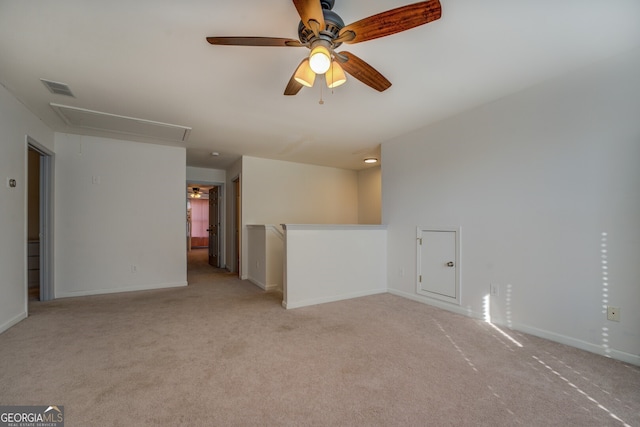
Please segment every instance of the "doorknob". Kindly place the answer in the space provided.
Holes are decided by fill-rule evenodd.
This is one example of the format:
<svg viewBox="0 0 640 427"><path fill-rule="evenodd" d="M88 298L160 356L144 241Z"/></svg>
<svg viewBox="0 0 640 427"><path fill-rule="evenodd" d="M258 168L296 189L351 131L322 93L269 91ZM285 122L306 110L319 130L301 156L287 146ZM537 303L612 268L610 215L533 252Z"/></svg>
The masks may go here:
<svg viewBox="0 0 640 427"><path fill-rule="evenodd" d="M448 267L454 267L455 263L454 265L454 262L451 261L446 264Z"/></svg>

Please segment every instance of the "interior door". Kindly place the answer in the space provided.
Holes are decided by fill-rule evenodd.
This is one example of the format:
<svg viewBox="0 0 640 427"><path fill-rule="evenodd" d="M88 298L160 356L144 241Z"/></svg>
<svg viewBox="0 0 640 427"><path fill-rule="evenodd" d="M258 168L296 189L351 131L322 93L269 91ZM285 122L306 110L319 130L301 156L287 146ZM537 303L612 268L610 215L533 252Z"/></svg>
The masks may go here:
<svg viewBox="0 0 640 427"><path fill-rule="evenodd" d="M418 293L439 299L459 303L459 268L458 264L459 258L459 230L446 229L418 229L418 280L417 287Z"/></svg>
<svg viewBox="0 0 640 427"><path fill-rule="evenodd" d="M209 226L207 230L209 238L208 241L208 254L209 264L215 267L219 267L219 211L218 206L219 196L219 187L215 186L209 190Z"/></svg>

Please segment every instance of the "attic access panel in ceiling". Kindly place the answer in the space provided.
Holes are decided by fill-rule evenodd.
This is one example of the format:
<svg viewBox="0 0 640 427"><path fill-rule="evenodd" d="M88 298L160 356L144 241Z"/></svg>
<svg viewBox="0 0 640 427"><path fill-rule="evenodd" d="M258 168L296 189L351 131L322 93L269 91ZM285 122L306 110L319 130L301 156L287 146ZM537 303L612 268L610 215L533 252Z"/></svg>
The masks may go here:
<svg viewBox="0 0 640 427"><path fill-rule="evenodd" d="M179 142L186 142L192 128L183 126L124 116L57 104L51 102L50 105L67 125L77 128L96 130L115 133L125 135L153 138L166 141Z"/></svg>

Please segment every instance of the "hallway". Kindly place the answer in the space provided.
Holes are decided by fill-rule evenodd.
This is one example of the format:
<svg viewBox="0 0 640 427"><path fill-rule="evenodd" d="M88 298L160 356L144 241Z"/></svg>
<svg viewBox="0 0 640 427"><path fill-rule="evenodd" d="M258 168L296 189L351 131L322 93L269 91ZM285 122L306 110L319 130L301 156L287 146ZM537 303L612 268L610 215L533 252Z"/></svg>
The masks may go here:
<svg viewBox="0 0 640 427"><path fill-rule="evenodd" d="M237 274L222 268L217 268L208 264L208 248L199 248L197 249L193 249L187 252L187 279L189 286L198 283L205 283L209 282L214 283L217 281L235 278L237 279Z"/></svg>

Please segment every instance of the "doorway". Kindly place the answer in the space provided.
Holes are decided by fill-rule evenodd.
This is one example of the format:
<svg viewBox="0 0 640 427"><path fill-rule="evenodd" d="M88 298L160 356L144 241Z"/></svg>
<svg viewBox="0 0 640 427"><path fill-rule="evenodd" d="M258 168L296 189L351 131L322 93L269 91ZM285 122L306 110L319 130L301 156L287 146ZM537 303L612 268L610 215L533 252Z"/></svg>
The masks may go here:
<svg viewBox="0 0 640 427"><path fill-rule="evenodd" d="M54 153L31 138L27 136L26 141L27 156L28 160L26 178L28 190L27 217L27 270L28 282L27 294L29 298L46 301L54 299L53 259L53 205Z"/></svg>
<svg viewBox="0 0 640 427"><path fill-rule="evenodd" d="M27 173L28 178L27 181L27 276L28 300L40 300L40 197L40 153L28 146Z"/></svg>
<svg viewBox="0 0 640 427"><path fill-rule="evenodd" d="M223 199L224 189L224 184L209 182L187 182L187 196L186 201L187 215L186 233L187 241L187 268L201 268L207 265L218 268L224 265L224 233L220 231L224 229Z"/></svg>

